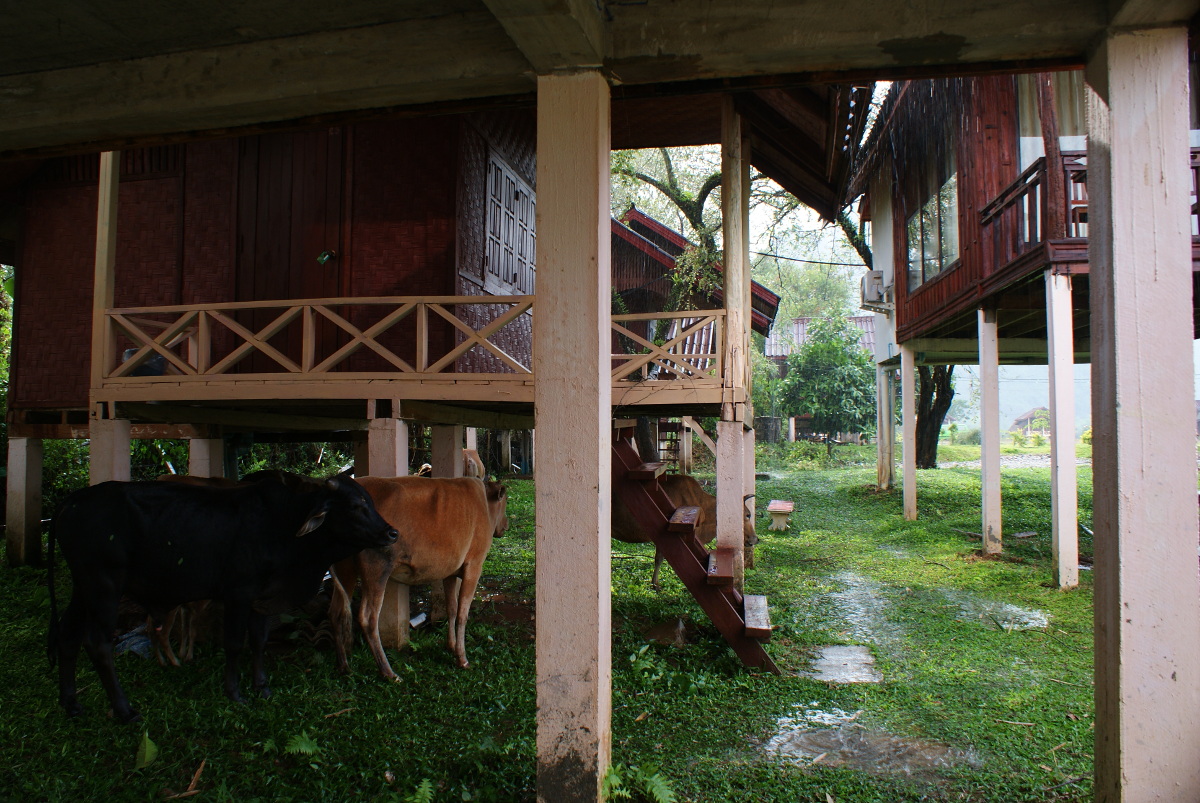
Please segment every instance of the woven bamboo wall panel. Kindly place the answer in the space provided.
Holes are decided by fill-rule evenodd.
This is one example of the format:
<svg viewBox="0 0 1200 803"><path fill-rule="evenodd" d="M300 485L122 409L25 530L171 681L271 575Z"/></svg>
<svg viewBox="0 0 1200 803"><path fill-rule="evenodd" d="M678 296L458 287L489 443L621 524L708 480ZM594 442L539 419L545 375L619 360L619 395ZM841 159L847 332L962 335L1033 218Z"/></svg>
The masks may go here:
<svg viewBox="0 0 1200 803"><path fill-rule="evenodd" d="M483 135L490 147L504 159L530 187L536 188L536 119L532 111L512 111L480 113L471 116L470 121Z"/></svg>
<svg viewBox="0 0 1200 803"><path fill-rule="evenodd" d="M488 340L523 365L531 367L532 316L524 313L509 323ZM509 373L513 370L489 352L475 346L456 361L454 371L461 372ZM509 309L501 305L459 305L456 316L478 330ZM460 295L485 295L481 288L469 282L460 280ZM462 342L462 337L456 332L456 343Z"/></svg>
<svg viewBox="0 0 1200 803"><path fill-rule="evenodd" d="M459 171L457 187L458 225L458 275L483 286L486 239L484 230L486 213L486 185L488 154L486 140L474 126L462 126L459 153ZM461 289L458 294L468 294Z"/></svg>
<svg viewBox="0 0 1200 803"><path fill-rule="evenodd" d="M119 191L117 232L115 302L118 307L180 304L181 262L181 181L178 177L140 181L122 182Z"/></svg>

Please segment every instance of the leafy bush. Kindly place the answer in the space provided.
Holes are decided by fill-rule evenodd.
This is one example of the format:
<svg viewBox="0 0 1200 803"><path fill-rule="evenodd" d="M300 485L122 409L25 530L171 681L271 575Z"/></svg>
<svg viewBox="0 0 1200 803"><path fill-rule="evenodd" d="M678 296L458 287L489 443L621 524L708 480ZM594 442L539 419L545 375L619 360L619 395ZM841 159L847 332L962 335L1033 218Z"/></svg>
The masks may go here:
<svg viewBox="0 0 1200 803"><path fill-rule="evenodd" d="M1090 446L1092 443L1092 428L1088 426L1082 433L1080 439L1082 443Z"/></svg>
<svg viewBox="0 0 1200 803"><path fill-rule="evenodd" d="M1034 432L1030 437L1030 445L1035 448L1039 448L1045 445L1046 439L1042 433L1038 432Z"/></svg>
<svg viewBox="0 0 1200 803"><path fill-rule="evenodd" d="M1027 438L1023 433L1014 431L1010 433L1010 436L1013 446L1018 447L1025 447L1027 444Z"/></svg>
<svg viewBox="0 0 1200 803"><path fill-rule="evenodd" d="M954 443L965 445L981 445L981 432L979 428L971 428L973 429L964 430L956 436Z"/></svg>

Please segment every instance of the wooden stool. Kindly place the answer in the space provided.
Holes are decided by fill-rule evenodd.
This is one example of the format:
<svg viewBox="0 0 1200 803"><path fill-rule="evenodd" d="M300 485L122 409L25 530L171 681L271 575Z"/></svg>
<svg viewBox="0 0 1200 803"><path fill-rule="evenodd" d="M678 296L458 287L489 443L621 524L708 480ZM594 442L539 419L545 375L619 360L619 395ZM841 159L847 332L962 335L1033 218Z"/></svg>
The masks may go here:
<svg viewBox="0 0 1200 803"><path fill-rule="evenodd" d="M771 531L780 531L788 529L789 523L789 515L794 511L794 503L790 501L776 500L771 500L767 508L772 520L768 529Z"/></svg>

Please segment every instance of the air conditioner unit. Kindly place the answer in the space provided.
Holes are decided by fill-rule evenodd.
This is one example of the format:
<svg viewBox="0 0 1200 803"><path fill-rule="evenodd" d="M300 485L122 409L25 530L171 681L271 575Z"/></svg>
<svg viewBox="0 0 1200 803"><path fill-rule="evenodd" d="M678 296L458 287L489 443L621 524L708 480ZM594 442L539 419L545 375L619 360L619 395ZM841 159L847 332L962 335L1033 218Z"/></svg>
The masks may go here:
<svg viewBox="0 0 1200 803"><path fill-rule="evenodd" d="M893 298L893 289L891 285L885 285L883 271L872 270L866 272L861 281L861 307L873 311L888 313L894 309Z"/></svg>

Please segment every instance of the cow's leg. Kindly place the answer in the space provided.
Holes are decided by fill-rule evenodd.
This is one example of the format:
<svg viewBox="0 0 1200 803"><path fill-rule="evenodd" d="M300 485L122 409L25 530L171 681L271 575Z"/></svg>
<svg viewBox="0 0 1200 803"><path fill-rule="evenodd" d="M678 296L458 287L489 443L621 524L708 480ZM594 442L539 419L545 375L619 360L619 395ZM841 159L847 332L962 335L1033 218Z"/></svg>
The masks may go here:
<svg viewBox="0 0 1200 803"><path fill-rule="evenodd" d="M457 639L460 606L458 600L463 585L459 575L443 578L443 590L445 599L447 603L447 649L458 657L461 663L463 659L460 655L461 647Z"/></svg>
<svg viewBox="0 0 1200 803"><path fill-rule="evenodd" d="M333 586L329 609L327 614L333 631L337 671L341 674L349 674L349 666L348 662L353 640L352 603L351 597L357 576L351 559L334 565L332 569Z"/></svg>
<svg viewBox="0 0 1200 803"><path fill-rule="evenodd" d="M239 691L239 669L240 657L244 649L251 607L248 601L237 602L226 599L225 610L223 643L226 655L226 660L223 683L226 696L235 701L243 701Z"/></svg>
<svg viewBox="0 0 1200 803"><path fill-rule="evenodd" d="M81 606L72 598L57 628L52 628L49 647L54 653L58 661L59 679L59 701L68 716L75 717L84 710L77 697L76 674L78 656L82 645L84 624Z"/></svg>
<svg viewBox="0 0 1200 803"><path fill-rule="evenodd" d="M457 611L455 640L456 644L455 654L461 668L465 668L469 666L465 651L465 630L470 609L482 571L482 555L478 563L468 563L464 568L463 575L456 600Z"/></svg>
<svg viewBox="0 0 1200 803"><path fill-rule="evenodd" d="M182 606L177 606L169 611L164 617L160 618L152 612L148 619L148 625L151 629L151 636L159 663L163 666L170 665L176 667L181 665L171 645L171 634L182 613Z"/></svg>
<svg viewBox="0 0 1200 803"><path fill-rule="evenodd" d="M653 589L657 592L661 590L660 585L660 570L664 558L662 552L655 546L654 565L651 583Z"/></svg>
<svg viewBox="0 0 1200 803"><path fill-rule="evenodd" d="M252 658L253 688L258 695L263 698L268 698L271 694L264 665L265 648L269 633L269 627L267 617L260 613L252 610L249 616L249 634Z"/></svg>
<svg viewBox="0 0 1200 803"><path fill-rule="evenodd" d="M359 620L366 640L382 677L388 680L398 680L397 676L391 667L382 645L379 633L379 621L391 570L390 564L383 563L379 565L362 564L362 597L359 610Z"/></svg>
<svg viewBox="0 0 1200 803"><path fill-rule="evenodd" d="M93 605L85 619L82 630L83 646L96 670L110 702L114 717L123 723L140 722L141 715L132 708L118 680L114 661L112 636L116 628L119 596L114 587L96 591L92 597Z"/></svg>

